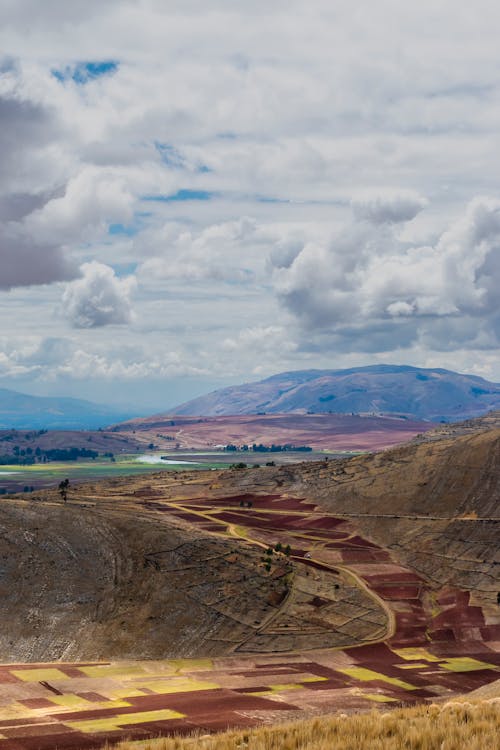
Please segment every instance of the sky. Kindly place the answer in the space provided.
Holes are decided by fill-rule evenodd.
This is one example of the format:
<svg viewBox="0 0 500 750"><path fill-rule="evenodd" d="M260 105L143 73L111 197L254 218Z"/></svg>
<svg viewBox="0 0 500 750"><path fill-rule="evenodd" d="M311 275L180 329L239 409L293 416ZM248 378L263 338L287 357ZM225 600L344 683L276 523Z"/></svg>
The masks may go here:
<svg viewBox="0 0 500 750"><path fill-rule="evenodd" d="M251 381L286 370L392 363L447 368L500 381L500 54L498 46L500 7L496 2L365 0L272 0L181 0L0 0L0 386L41 395L69 395L151 411L164 409L223 385Z"/></svg>

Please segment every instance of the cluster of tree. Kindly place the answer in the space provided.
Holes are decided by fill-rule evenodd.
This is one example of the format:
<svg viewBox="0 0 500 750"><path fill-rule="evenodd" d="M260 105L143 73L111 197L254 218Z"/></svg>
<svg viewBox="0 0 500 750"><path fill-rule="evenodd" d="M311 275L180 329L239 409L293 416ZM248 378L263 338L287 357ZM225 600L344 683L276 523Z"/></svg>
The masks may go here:
<svg viewBox="0 0 500 750"><path fill-rule="evenodd" d="M4 454L0 455L0 465L29 465L35 463L35 457L32 455L27 455L24 451L22 455L18 454Z"/></svg>
<svg viewBox="0 0 500 750"><path fill-rule="evenodd" d="M262 444L253 444L251 449L255 452L260 452L264 453L271 452L285 452L292 451L307 452L312 451L312 447L308 446L296 446L292 444L277 445L273 444L270 446L266 446Z"/></svg>
<svg viewBox="0 0 500 750"><path fill-rule="evenodd" d="M298 446L291 444L272 444L270 447L263 444L254 444L251 446L246 445L238 446L234 444L227 444L223 450L227 452L246 451L253 450L251 451L265 453L297 451L298 452L308 452L313 450L312 447L303 445L302 446Z"/></svg>
<svg viewBox="0 0 500 750"><path fill-rule="evenodd" d="M64 448L42 449L39 447L33 450L30 446L23 450L16 445L13 449L13 454L6 454L0 455L0 465L31 465L37 462L44 463L52 461L75 461L81 458L91 459L93 460L99 456L98 451L85 448L69 447L71 448ZM103 454L113 460L113 454L108 452Z"/></svg>
<svg viewBox="0 0 500 750"><path fill-rule="evenodd" d="M26 493L30 493L34 492L34 486L30 486L26 485L25 487L24 485L23 492ZM0 489L0 495L5 495L9 493L8 489L4 487L3 487L1 488ZM16 492L18 491L16 490L11 490Z"/></svg>
<svg viewBox="0 0 500 750"><path fill-rule="evenodd" d="M69 480L70 479L66 478L59 483L58 489L61 496L61 497L66 504L67 501L67 495L69 487Z"/></svg>
<svg viewBox="0 0 500 750"><path fill-rule="evenodd" d="M265 555L262 559L265 569L270 572L272 564L272 557L275 552L283 554L287 557L289 557L291 553L291 548L288 543L284 548L279 541L274 547L270 546L267 548Z"/></svg>
<svg viewBox="0 0 500 750"><path fill-rule="evenodd" d="M229 468L232 469L241 469L252 468L256 469L260 468L260 464L255 463L250 466L247 464L243 462L240 462L236 463L230 464Z"/></svg>
<svg viewBox="0 0 500 750"><path fill-rule="evenodd" d="M42 457L45 456L48 461L74 461L80 458L89 458L93 460L98 457L99 453L97 451L85 448L69 447L71 448L55 449L49 449L41 452Z"/></svg>

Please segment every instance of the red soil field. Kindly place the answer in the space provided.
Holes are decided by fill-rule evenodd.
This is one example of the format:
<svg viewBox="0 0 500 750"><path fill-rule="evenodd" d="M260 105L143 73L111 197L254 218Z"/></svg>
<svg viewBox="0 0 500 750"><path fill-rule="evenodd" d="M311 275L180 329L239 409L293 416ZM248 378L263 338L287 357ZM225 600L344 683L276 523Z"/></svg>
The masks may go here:
<svg viewBox="0 0 500 750"><path fill-rule="evenodd" d="M343 414L275 414L210 417L187 417L171 415L164 415L132 420L113 427L113 434L128 433L135 439L148 435L156 444L160 436L169 437L170 447L177 445L181 448L209 448L230 443L242 445L262 444L268 446L290 444L297 446L307 445L317 450L348 451L380 450L410 440L416 435L434 428L434 423L387 417L347 415ZM268 453L252 453L248 456L254 461L257 457L262 461L272 460L273 455Z"/></svg>

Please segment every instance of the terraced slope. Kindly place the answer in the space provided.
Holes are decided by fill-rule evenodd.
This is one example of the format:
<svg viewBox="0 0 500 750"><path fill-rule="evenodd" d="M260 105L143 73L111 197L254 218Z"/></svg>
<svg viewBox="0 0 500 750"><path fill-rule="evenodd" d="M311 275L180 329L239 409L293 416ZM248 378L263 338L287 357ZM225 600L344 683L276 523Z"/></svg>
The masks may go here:
<svg viewBox="0 0 500 750"><path fill-rule="evenodd" d="M341 462L326 469L303 466L299 482L308 486L323 506L336 514L343 514L355 521L360 529L376 542L393 551L400 560L425 577L432 586L458 585L471 591L474 597L495 607L500 584L500 428L429 443L397 448L375 455L358 457L349 462Z"/></svg>
<svg viewBox="0 0 500 750"><path fill-rule="evenodd" d="M478 517L500 516L498 505L500 497L500 428L454 438L397 447L381 453L359 456L347 462L336 462L327 468L314 464L303 466L297 476L307 490L332 509L361 513L390 513L398 515L455 517L468 513L476 513Z"/></svg>
<svg viewBox="0 0 500 750"><path fill-rule="evenodd" d="M141 658L211 656L238 650L269 652L288 649L289 633L295 633L293 648L325 647L372 641L385 635L387 618L379 602L348 576L327 568L309 580L286 555L276 555L269 571L262 562L262 548L226 534L226 524L181 507L165 515L157 485L154 490L136 480L136 486L108 483L97 497L95 489L79 488L66 506L49 493L40 500L4 500L0 506L1 597L0 662L32 662L58 659ZM333 628L336 611L346 599L358 610L356 627L338 632ZM318 620L315 599L330 606L330 612ZM179 480L167 475L167 495Z"/></svg>
<svg viewBox="0 0 500 750"><path fill-rule="evenodd" d="M500 675L499 540L498 523L500 430L491 430L351 459L237 471L158 473L145 479L115 480L72 489L67 506L53 493L40 493L38 498L8 500L0 506L4 595L1 630L6 665L0 668L0 750L95 747L127 737L139 740L173 732L212 731L334 711L358 711L380 703L386 707L438 701L494 684ZM52 663L26 664L41 659Z"/></svg>
<svg viewBox="0 0 500 750"><path fill-rule="evenodd" d="M0 506L0 661L34 662L57 659L144 658L208 655L227 652L234 638L232 614L241 608L241 598L226 591L224 598L225 610L210 605L231 585L246 596L246 614L252 621L265 618L269 608L268 601L281 596L282 586L265 573L257 551L244 544L236 548L234 541L221 539L198 530L194 532L181 522L137 517L124 510L120 513L74 503L14 501L3 500ZM236 638L241 640L254 632L242 623Z"/></svg>
<svg viewBox="0 0 500 750"><path fill-rule="evenodd" d="M0 506L1 661L30 661L59 658L131 658L223 654L247 642L260 644L257 650L279 650L288 646L266 645L260 631L269 616L283 609L285 600L298 601L297 608L282 617L282 634L298 628L307 631L307 622L318 619L313 607L299 607L305 584L302 556L311 544L323 554L324 533L334 545L336 521L318 521L317 538L311 537L308 515L324 510L373 542L424 579L431 593L447 586L465 588L485 606L495 607L499 586L500 540L498 531L500 488L500 430L491 430L454 439L398 448L379 454L351 459L240 471L153 475L148 478L116 480L74 489L66 506L55 493L41 493L33 499L4 499ZM332 601L355 596L346 592L352 582L337 568L323 573L332 580L317 584L310 598L325 596L320 590L338 590ZM269 574L262 559L264 549L287 540L292 546L292 559L281 556L279 570ZM361 635L346 627L340 640L324 617L324 632L316 646L348 645ZM373 640L383 621L374 613L362 636ZM262 498L242 515L239 502L244 495ZM357 593L359 611L378 610ZM331 566L336 560L331 554L322 559ZM216 503L206 516L204 502ZM237 531L250 523L251 535ZM188 504L172 507L172 497ZM352 563L363 562L354 549ZM305 500L286 499L289 494Z"/></svg>

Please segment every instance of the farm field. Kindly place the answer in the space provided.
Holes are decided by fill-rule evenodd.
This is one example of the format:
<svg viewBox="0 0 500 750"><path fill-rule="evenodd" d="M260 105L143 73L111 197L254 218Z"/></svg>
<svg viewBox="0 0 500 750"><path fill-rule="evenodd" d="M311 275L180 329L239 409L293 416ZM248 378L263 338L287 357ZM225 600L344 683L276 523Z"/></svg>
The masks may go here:
<svg viewBox="0 0 500 750"><path fill-rule="evenodd" d="M14 464L0 465L0 492L9 493L22 492L25 487L37 490L53 487L65 478L69 478L70 482L83 482L95 479L141 475L162 470L175 471L217 469L228 467L234 462L246 462L249 466L258 465L273 460L276 464L293 463L300 459L314 461L325 456L320 452L302 453L290 452L274 454L267 454L239 451L234 452L212 451L192 451L172 452L159 451L155 453L123 455L118 455L112 463L109 458L99 457L93 460L66 461L41 463L25 466ZM327 453L333 458L342 454ZM162 462L161 456L167 457Z"/></svg>
<svg viewBox="0 0 500 750"><path fill-rule="evenodd" d="M279 414L208 418L174 417L154 417L125 422L103 430L91 431L38 430L34 431L0 430L0 452L7 460L0 465L0 494L46 489L67 478L73 483L103 478L147 474L160 468L176 471L187 469L222 468L241 462L253 467L272 461L277 465L354 455L372 450L381 450L419 436L432 429L432 423L393 418L356 416L332 414ZM254 444L308 446L312 450L300 451L255 452L251 450L224 451L220 447L228 444L249 445ZM67 449L92 450L97 454L93 459L79 458L75 461L58 461L55 455L46 464L39 459L45 452ZM39 455L35 464L25 466L8 460L17 451L21 457ZM149 463L142 460L144 454L153 456L153 461ZM167 462L154 464L162 456L167 456Z"/></svg>
<svg viewBox="0 0 500 750"><path fill-rule="evenodd" d="M159 415L127 421L111 427L109 434L118 439L146 443L152 442L167 450L173 446L183 449L194 448L208 450L222 444L233 443L237 445L258 443L303 446L309 446L318 451L325 450L337 452L380 450L404 442L433 429L435 425L431 422L413 420L404 418L342 414L308 414L284 413L280 414L251 414L232 416L197 417L173 415Z"/></svg>
<svg viewBox="0 0 500 750"><path fill-rule="evenodd" d="M179 655L162 658L96 658L90 649L78 659L11 661L0 668L0 750L97 747L126 738L139 741L163 734L220 731L228 727L252 727L343 710L347 714L376 707L388 708L451 701L458 695L491 686L500 679L500 611L496 602L498 577L494 575L498 546L491 546L488 560L481 559L488 535L498 530L499 514L462 512L459 519L443 506L413 517L412 526L434 536L440 550L449 531L458 524L464 547L455 549L456 565L476 571L473 586L465 573L461 587L443 562L434 582L417 566L404 563L404 544L411 550L411 541L399 536L403 551L379 542L363 529L372 524L406 524L406 509L393 507L392 521L374 507L369 520L352 505L330 510L315 497L328 490L330 498L357 477L370 476L369 489L382 471L380 458L360 457L350 462L325 462L242 471L162 473L79 486L60 516L76 519L136 519L166 533L177 528L195 531L191 541L154 547L144 554L142 575L152 582L173 581L187 592L193 610L212 624L200 643L174 648ZM467 491L467 471L486 450L496 456L499 436L463 438L459 446L462 476L449 481ZM383 459L392 473L401 466L411 484L405 462L410 454L416 462L429 449L426 445L389 454ZM61 505L55 494L45 493L40 513L56 513ZM448 444L439 444L435 450L441 467L450 462ZM124 638L133 629L132 612L120 623ZM489 471L489 492L496 493L496 462ZM18 500L17 512L34 504L27 500ZM432 483L427 476L427 492L433 497ZM444 492L441 469L440 492Z"/></svg>
<svg viewBox="0 0 500 750"><path fill-rule="evenodd" d="M21 492L25 486L32 487L37 490L53 486L66 477L72 482L78 482L109 477L133 476L158 471L158 465L140 461L136 455L129 457L120 457L113 463L108 459L97 459L92 461L52 462L45 464L35 464L30 466L8 465L0 467L0 488L8 492ZM173 471L196 468L196 466L187 465L180 460L167 468ZM198 468L206 468L206 465L200 463Z"/></svg>

